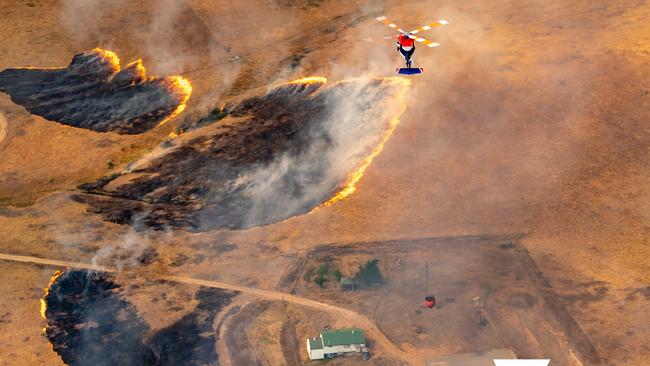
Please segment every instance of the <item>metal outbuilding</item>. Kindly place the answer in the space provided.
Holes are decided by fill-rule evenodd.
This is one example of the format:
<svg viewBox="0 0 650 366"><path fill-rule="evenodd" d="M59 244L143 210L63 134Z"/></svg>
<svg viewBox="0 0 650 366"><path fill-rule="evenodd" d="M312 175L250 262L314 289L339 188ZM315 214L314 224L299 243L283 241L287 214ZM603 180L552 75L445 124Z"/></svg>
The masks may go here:
<svg viewBox="0 0 650 366"><path fill-rule="evenodd" d="M310 360L315 360L334 357L338 355L343 355L352 352L361 352L366 348L364 332L360 329L356 328L348 328L350 329L331 330L327 330L320 333L319 337L307 339L307 349Z"/></svg>

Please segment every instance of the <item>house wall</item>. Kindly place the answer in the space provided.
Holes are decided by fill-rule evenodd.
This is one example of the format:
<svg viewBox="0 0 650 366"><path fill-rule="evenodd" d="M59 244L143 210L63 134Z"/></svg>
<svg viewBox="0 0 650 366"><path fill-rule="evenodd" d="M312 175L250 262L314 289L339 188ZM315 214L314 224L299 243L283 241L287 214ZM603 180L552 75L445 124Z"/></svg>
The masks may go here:
<svg viewBox="0 0 650 366"><path fill-rule="evenodd" d="M324 347L323 352L324 354L335 353L359 352L361 352L361 348L365 346L366 345L361 344L359 345L343 345L331 347Z"/></svg>
<svg viewBox="0 0 650 366"><path fill-rule="evenodd" d="M318 349L312 350L310 347L309 338L307 341L307 347L308 355L310 360L316 360L323 359L325 354L323 349Z"/></svg>
<svg viewBox="0 0 650 366"><path fill-rule="evenodd" d="M346 353L353 352L361 352L361 350L366 344L342 345L330 347L325 346L321 349L312 350L310 347L309 340L307 340L307 349L310 360L316 360L323 359L326 354Z"/></svg>
<svg viewBox="0 0 650 366"><path fill-rule="evenodd" d="M321 350L310 350L309 352L309 356L310 360L316 360L323 359L325 354L323 349L319 349Z"/></svg>

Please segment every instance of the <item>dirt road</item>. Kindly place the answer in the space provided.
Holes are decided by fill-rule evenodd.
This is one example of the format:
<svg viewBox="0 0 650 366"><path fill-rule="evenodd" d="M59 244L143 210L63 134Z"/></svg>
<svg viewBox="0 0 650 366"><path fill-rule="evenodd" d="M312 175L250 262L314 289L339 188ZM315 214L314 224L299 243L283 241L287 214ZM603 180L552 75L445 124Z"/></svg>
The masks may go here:
<svg viewBox="0 0 650 366"><path fill-rule="evenodd" d="M225 333L225 340L232 365L241 365L262 366L263 364L254 348L246 335L246 331L254 320L268 307L270 303L266 301L255 301L245 306L229 320Z"/></svg>
<svg viewBox="0 0 650 366"><path fill-rule="evenodd" d="M372 338L377 346L392 357L398 358L411 364L422 364L423 360L417 359L414 355L409 355L391 342L377 327L374 322L362 315L353 311L313 300L277 291L261 289L230 284L224 282L205 280L181 276L147 272L142 275L168 281L238 291L269 300L284 301L339 315L347 319L351 324L363 328L367 335ZM36 264L92 270L116 273L121 271L115 268L84 263L9 254L0 253L0 260Z"/></svg>
<svg viewBox="0 0 650 366"><path fill-rule="evenodd" d="M287 366L301 366L301 361L298 350L300 346L300 344L297 338L296 329L296 321L292 318L288 318L283 324L280 334L280 341L282 350Z"/></svg>

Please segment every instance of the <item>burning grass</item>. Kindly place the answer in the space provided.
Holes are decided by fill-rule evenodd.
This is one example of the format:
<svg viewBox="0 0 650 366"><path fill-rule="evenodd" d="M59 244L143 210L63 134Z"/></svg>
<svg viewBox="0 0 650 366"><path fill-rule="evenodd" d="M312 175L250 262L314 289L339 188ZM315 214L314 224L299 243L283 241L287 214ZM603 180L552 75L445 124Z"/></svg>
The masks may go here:
<svg viewBox="0 0 650 366"><path fill-rule="evenodd" d="M0 90L10 95L14 102L23 106L32 113L63 124L103 132L111 131L123 134L137 134L145 132L171 119L183 111L192 91L189 81L179 76L172 76L160 78L148 76L141 60L130 63L122 70L118 56L110 51L97 48L93 50L75 55L70 65L64 68L34 68L30 67L7 69L0 72Z"/></svg>
<svg viewBox="0 0 650 366"><path fill-rule="evenodd" d="M46 303L45 299L48 297L50 288L64 272L57 270L51 278L47 286L44 290L45 293L43 299L40 300L40 312L42 319L46 319L47 304Z"/></svg>
<svg viewBox="0 0 650 366"><path fill-rule="evenodd" d="M362 160L358 167L349 175L343 188L333 197L324 203L323 206L328 206L336 202L344 199L356 191L356 185L363 176L365 172L372 162L374 158L380 154L383 149L385 144L390 138L399 123L401 114L402 114L406 107L405 95L406 93L406 88L402 88L400 93L397 94L396 100L401 109L398 116L394 117L390 122L388 127L381 137L381 141L374 147L369 155ZM391 83L406 85L410 86L410 80L398 78L394 78L392 79L386 79Z"/></svg>
<svg viewBox="0 0 650 366"><path fill-rule="evenodd" d="M404 96L409 86L408 81L396 78L347 80L324 87L325 78L310 77L281 85L262 95L251 97L228 110L228 115L240 120L229 129L203 134L197 129L192 139L185 139L169 151L132 171L105 178L93 184L82 185L82 189L94 195L77 195L75 199L90 204L90 210L103 215L107 220L124 224L132 224L138 228L187 228L191 230L207 230L217 228L239 229L278 222L293 216L306 213L323 204L331 204L350 195L372 161L381 151L395 129L405 106ZM110 184L118 178L121 184Z"/></svg>

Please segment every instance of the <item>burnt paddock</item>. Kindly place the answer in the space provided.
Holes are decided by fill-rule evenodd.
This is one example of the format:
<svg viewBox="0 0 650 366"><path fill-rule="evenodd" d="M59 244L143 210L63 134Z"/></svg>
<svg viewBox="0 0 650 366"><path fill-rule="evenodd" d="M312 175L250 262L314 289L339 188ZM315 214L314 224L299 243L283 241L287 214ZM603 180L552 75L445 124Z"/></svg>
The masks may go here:
<svg viewBox="0 0 650 366"><path fill-rule="evenodd" d="M124 288L116 282L111 274L100 272L74 269L65 271L51 286L44 300L47 307L45 313L47 323L46 335L53 348L67 365L126 365L130 364L145 365L194 365L219 364L215 346L218 336L213 327L216 316L225 307L230 304L237 293L230 291L201 287L194 295L198 303L194 309L173 323L154 332L139 315L135 307L124 299Z"/></svg>
<svg viewBox="0 0 650 366"><path fill-rule="evenodd" d="M150 130L174 114L190 98L191 88L185 79L178 77L149 77L140 60L134 62L121 69L117 55L111 52L100 48L75 55L68 67L43 69L33 68L11 68L0 71L0 91L7 93L15 103L25 107L29 112L65 125L87 129L99 132L116 132L122 134L139 134Z"/></svg>
<svg viewBox="0 0 650 366"><path fill-rule="evenodd" d="M80 186L84 194L77 194L72 199L88 204L88 211L99 214L107 221L133 226L137 229L184 229L195 231L218 229L241 229L278 222L293 216L306 213L335 196L347 184L348 178L389 136L403 107L398 102L408 85L392 79L355 79L324 87L321 80L281 85L265 94L251 97L228 109L229 117L218 122L229 128L198 130L144 165Z"/></svg>

